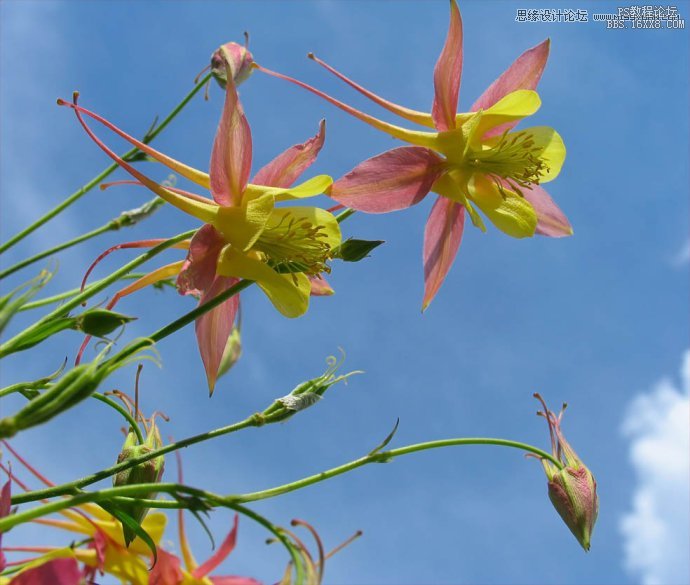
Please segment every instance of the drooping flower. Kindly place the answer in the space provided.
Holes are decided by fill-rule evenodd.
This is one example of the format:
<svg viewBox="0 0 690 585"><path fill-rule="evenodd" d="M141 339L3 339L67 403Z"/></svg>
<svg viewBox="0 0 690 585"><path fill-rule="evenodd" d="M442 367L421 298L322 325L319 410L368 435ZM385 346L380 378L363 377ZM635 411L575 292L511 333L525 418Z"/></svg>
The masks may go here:
<svg viewBox="0 0 690 585"><path fill-rule="evenodd" d="M203 304L235 285L239 279L255 281L278 310L287 317L298 317L307 311L312 281L330 270L327 263L342 240L338 222L332 214L320 208L301 206L277 208L276 202L305 198L323 193L333 182L327 175L320 175L293 187L293 183L314 161L324 142L325 127L322 121L318 134L304 143L291 147L261 169L249 184L252 155L251 132L238 97L225 48L221 46L221 53L225 56L227 77L225 105L214 143L209 174L196 170L155 150L125 133L103 118L81 107L77 103L57 102L73 109L86 132L102 150L141 183L165 200L205 223L189 243L188 260L163 267L129 287L128 293L176 273L180 293L198 296ZM150 156L184 177L210 190L213 199L156 183L114 153L89 128L82 115L93 118ZM209 384L212 392L239 304L239 296L234 296L196 320L196 333Z"/></svg>
<svg viewBox="0 0 690 585"><path fill-rule="evenodd" d="M548 421L553 457L562 462L564 467L560 469L547 459L541 459L548 481L548 495L554 507L585 551L589 551L592 533L598 514L599 505L596 480L590 471L582 462L573 449L565 439L560 426L566 404L558 415L548 409L540 394L534 394L545 409L537 413Z"/></svg>
<svg viewBox="0 0 690 585"><path fill-rule="evenodd" d="M572 230L567 219L540 185L557 177L564 161L565 147L559 134L549 127L533 127L518 131L511 130L520 120L535 113L541 104L535 89L540 79L549 53L548 40L522 54L479 98L468 113L457 113L462 64L462 20L455 0L450 0L451 14L448 34L434 71L435 95L431 113L415 111L387 101L357 84L310 53L311 58L377 104L408 121L431 128L434 132L410 130L376 119L300 81L255 65L258 69L301 86L375 128L412 145L393 149L366 160L333 184L328 193L339 203L364 212L381 213L407 208L419 202L431 191L439 195L431 211L425 230L423 255L425 284L423 308L427 307L438 291L455 258L462 239L466 210L475 226L486 230L478 209L499 229L516 239L537 234L556 237L572 235Z"/></svg>
<svg viewBox="0 0 690 585"><path fill-rule="evenodd" d="M95 504L89 503L58 512L63 518L41 518L31 521L46 527L60 529L81 537L77 543L63 547L10 547L3 543L3 551L8 552L22 552L36 554L33 558L7 563L8 567L19 567L12 580L0 582L22 585L37 583L59 583L63 585L62 581L46 580L48 575L68 579L74 578L74 560L84 565L79 571L79 581L64 580L64 585L75 585L83 580L88 583L93 582L97 573L109 574L125 585L147 585L152 552L140 538L135 538L127 548L124 541L121 522ZM161 513L153 513L144 518L141 526L156 544L160 542L166 523L166 516ZM34 468L7 442L3 440L3 445L12 453L18 462L47 487L54 487L53 483ZM27 492L29 487L13 475L12 482ZM0 464L0 469L9 472L4 464ZM27 580L33 575L38 581ZM24 573L29 573L28 577L23 577Z"/></svg>

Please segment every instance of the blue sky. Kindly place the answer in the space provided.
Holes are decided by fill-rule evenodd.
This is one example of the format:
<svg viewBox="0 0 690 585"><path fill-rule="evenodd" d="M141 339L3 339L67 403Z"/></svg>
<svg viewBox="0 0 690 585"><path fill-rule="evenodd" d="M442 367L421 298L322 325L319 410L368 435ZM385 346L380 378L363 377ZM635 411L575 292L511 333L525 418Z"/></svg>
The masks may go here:
<svg viewBox="0 0 690 585"><path fill-rule="evenodd" d="M569 151L563 172L548 189L574 225L574 238L515 241L491 228L485 235L468 226L455 266L429 310L421 316L423 228L432 200L388 216L355 215L345 226L346 235L387 240L369 259L356 265L335 265L331 280L337 295L314 300L307 316L295 321L284 319L253 289L244 294L244 357L209 400L192 329L183 330L158 346L165 367L145 366L143 407L163 410L172 418L162 432L178 438L241 419L323 370L324 359L341 347L347 352L346 368L366 371L287 424L226 437L183 453L187 481L223 493L254 491L287 482L362 456L380 441L400 416L396 445L456 436L499 436L547 446L547 432L530 394L539 390L554 408L567 400L566 434L598 479L601 509L590 554L585 555L552 509L540 465L506 450L479 447L430 452L359 470L294 494L257 504L256 509L281 525L298 516L314 524L330 547L362 528L364 536L327 565L327 583L674 584L688 580L687 383L677 374L688 346L688 35L686 31L606 30L604 23L515 23L516 9L558 7L544 2L462 2L466 54L459 107L463 111L523 51L550 36L552 53L539 89L544 105L529 123L556 127ZM8 237L101 170L109 162L55 99L79 89L82 103L135 134L143 134L155 114L165 114L184 95L216 46L250 32L253 55L262 65L296 76L381 117L386 116L304 57L311 50L373 91L412 108L426 110L432 101L432 71L447 29L447 2L47 2L7 0L0 5L2 238ZM310 172L340 176L366 158L390 148L392 140L303 91L256 73L239 92L253 131L255 170L288 146L313 135L322 116L328 123L327 145ZM121 445L120 422L97 404L83 404L52 424L23 433L13 443L56 483L111 465ZM3 266L99 225L148 198L142 190L123 188L92 193L41 232L1 258ZM214 85L209 102L197 98L156 142L158 149L199 168L206 168L223 96ZM164 208L150 221L60 255L52 292L75 286L92 258L114 242L173 235L195 225L172 208ZM265 547L263 530L242 519L239 547L223 568L272 582L282 573L284 554L276 547ZM125 336L145 335L194 306L174 292L147 291L121 303L122 311L140 316ZM81 343L77 334L68 334L2 363L2 386L51 371ZM571 7L612 13L620 3L580 1ZM134 368L111 377L106 386L132 389ZM217 536L230 527L230 513L218 510L210 521ZM191 527L198 558L211 554L203 533ZM31 527L16 531L16 542L44 536ZM100 275L130 256L123 253L100 266ZM146 172L160 181L167 177L165 170L150 164ZM690 18L690 5L675 1L683 18ZM0 408L5 415L20 404L8 399Z"/></svg>

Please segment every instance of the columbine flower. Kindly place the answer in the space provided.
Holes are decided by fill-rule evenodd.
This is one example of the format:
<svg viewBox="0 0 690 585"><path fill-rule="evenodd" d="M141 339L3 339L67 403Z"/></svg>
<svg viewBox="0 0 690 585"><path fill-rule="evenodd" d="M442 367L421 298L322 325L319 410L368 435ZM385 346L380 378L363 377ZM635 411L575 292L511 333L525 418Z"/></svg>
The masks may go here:
<svg viewBox="0 0 690 585"><path fill-rule="evenodd" d="M540 394L534 395L542 404L544 411L537 414L546 418L549 428L553 456L565 465L561 470L545 458L541 460L548 479L548 492L550 500L561 517L586 552L590 549L591 535L597 518L599 505L595 478L582 462L563 436L560 426L566 404L558 415L548 409Z"/></svg>
<svg viewBox="0 0 690 585"><path fill-rule="evenodd" d="M423 254L425 282L423 308L427 307L439 289L454 260L462 238L466 210L475 226L486 230L477 208L501 231L518 238L539 234L555 237L571 235L572 231L567 219L539 184L553 180L558 174L565 158L565 148L560 136L550 127L534 127L515 132L511 130L521 119L535 113L541 104L538 94L534 91L546 63L550 43L546 41L522 54L479 98L468 113L456 114L462 67L462 21L455 0L451 0L451 21L446 41L434 71L435 96L431 113L419 112L392 103L363 88L314 56L309 56L361 93L389 111L409 121L432 128L434 132L409 130L377 119L353 108L302 82L255 65L258 69L301 86L377 129L413 145L394 149L369 159L334 183L329 193L339 203L364 212L382 213L406 208L419 202L431 191L440 195L433 207L426 225Z"/></svg>
<svg viewBox="0 0 690 585"><path fill-rule="evenodd" d="M77 105L76 100L71 105L59 99L59 104L72 107L85 130L101 149L144 185L168 202L205 223L191 240L186 263L166 266L128 287L128 293L177 273L180 293L199 296L202 304L244 279L255 281L278 310L287 317L298 317L307 311L311 289L310 280L329 270L327 262L342 241L338 223L331 213L315 207L275 208L276 202L309 197L323 193L333 182L327 175L320 175L294 187L293 183L314 161L323 144L325 133L323 121L317 135L304 143L291 147L261 169L249 184L252 155L251 132L237 94L230 65L231 58L222 46L221 51L225 57L227 78L225 105L214 143L209 174L201 172L162 154L125 133L103 118ZM83 119L82 114L97 120L144 152L186 178L210 190L213 200L178 189L157 184L119 157L94 135ZM214 387L219 367L239 304L239 299L236 295L196 320L196 333L210 388Z"/></svg>
<svg viewBox="0 0 690 585"><path fill-rule="evenodd" d="M19 584L40 582L70 584L74 581L56 581L53 576L71 578L74 574L74 560L84 564L83 568L79 570L80 578L87 583L94 582L97 573L105 573L114 577L124 584L145 585L149 583L149 566L151 559L151 551L146 543L137 537L127 548L124 542L121 523L96 504L89 503L60 511L61 518L41 518L31 521L44 526L64 530L81 537L78 542L66 547L10 547L3 545L4 552L23 552L37 554L34 558L7 563L8 567L21 567L14 578ZM166 524L166 516L161 513L151 513L143 521L141 526L157 544L160 540ZM33 467L4 440L3 445L14 455L18 462L47 487L54 487L52 483ZM34 570L38 581L22 581L19 577ZM12 482L27 492L29 487L13 475ZM0 462L0 468L8 474L8 469Z"/></svg>

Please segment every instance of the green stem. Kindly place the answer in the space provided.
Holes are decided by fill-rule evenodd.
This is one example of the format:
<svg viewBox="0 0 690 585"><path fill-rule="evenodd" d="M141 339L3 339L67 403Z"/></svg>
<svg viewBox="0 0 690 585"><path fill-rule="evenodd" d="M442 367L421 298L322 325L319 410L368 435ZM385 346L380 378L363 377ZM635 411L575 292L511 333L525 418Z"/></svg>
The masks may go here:
<svg viewBox="0 0 690 585"><path fill-rule="evenodd" d="M192 236L197 230L191 230L171 238L147 251L114 272L109 276L92 285L63 305L59 307L0 346L0 357L12 352L14 347L20 346L22 342L33 334L42 326L53 319L61 317L123 276L135 268L177 243Z"/></svg>
<svg viewBox="0 0 690 585"><path fill-rule="evenodd" d="M44 251L17 263L11 267L0 272L0 280L12 274L25 267L65 249L69 248L82 242L88 240L108 231L115 229L112 225L112 221L102 226L66 242Z"/></svg>
<svg viewBox="0 0 690 585"><path fill-rule="evenodd" d="M118 168L119 164L113 163L90 181L72 194L55 207L26 228L11 238L5 243L0 245L0 254L4 252L36 230L74 203L106 178ZM212 74L207 74L167 116L163 121L144 137L143 142L150 143L162 132L200 89L208 82ZM120 157L126 160L138 153L138 148L132 148Z"/></svg>
<svg viewBox="0 0 690 585"><path fill-rule="evenodd" d="M478 445L494 445L519 449L549 460L561 470L564 465L550 454L538 448L525 443L510 440L494 438L454 438L420 443L386 451L377 452L323 472L271 489L239 495L230 495L225 498L237 504L265 499L288 493L336 476L371 463L387 462L396 457L419 451L455 446ZM27 492L12 497L12 504L19 504L62 495L72 494L80 488L96 482L123 470L148 460L178 449L251 426L259 426L263 423L255 415L238 423L173 443L162 448L105 469L76 481L49 488ZM147 490L141 491L143 496Z"/></svg>
<svg viewBox="0 0 690 585"><path fill-rule="evenodd" d="M48 297L24 304L19 310L20 312L37 308L57 302L71 297L82 292L82 288L76 288ZM121 277L122 280L127 279L138 279L146 274L141 272L126 274ZM102 279L92 283L92 285L101 283L106 279ZM162 281L156 284L164 283L165 284L170 282L168 281Z"/></svg>
<svg viewBox="0 0 690 585"><path fill-rule="evenodd" d="M347 208L338 215L336 217L337 222L340 223L344 221L356 212L356 210L349 208Z"/></svg>
<svg viewBox="0 0 690 585"><path fill-rule="evenodd" d="M381 451L317 474L280 486L266 490L236 496L235 501L244 503L273 497L294 491L339 475L368 464L373 463L387 462L396 457L419 451L454 446L479 445L495 445L519 449L547 459L559 468L563 469L563 464L548 453L536 447L520 442L502 439L490 438L458 438L424 442L386 451Z"/></svg>

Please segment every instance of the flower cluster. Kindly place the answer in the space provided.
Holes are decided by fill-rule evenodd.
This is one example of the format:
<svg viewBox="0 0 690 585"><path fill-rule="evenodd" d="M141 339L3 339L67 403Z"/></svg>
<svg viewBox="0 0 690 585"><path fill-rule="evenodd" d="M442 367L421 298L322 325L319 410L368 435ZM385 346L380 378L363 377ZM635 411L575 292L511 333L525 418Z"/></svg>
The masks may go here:
<svg viewBox="0 0 690 585"><path fill-rule="evenodd" d="M433 72L434 99L429 112L413 110L377 96L311 53L309 58L380 107L419 128L411 129L382 121L299 80L258 65L248 47L230 41L214 51L201 87L215 79L225 94L207 171L196 169L150 146L155 129L140 141L99 114L80 105L78 93L57 103L71 110L89 138L130 177L101 185L102 190L126 183L145 188L157 196L153 201L116 219L108 230L138 223L164 202L195 220L194 229L172 238L155 237L117 244L99 255L85 273L80 290L57 298L71 300L0 347L0 357L29 348L68 328L86 334L73 368L37 380L1 389L0 396L19 392L27 401L15 414L0 419L0 440L44 423L87 398L98 398L126 419L125 440L113 467L56 487L3 440L4 447L43 487L33 492L4 461L0 466L8 478L0 490L0 533L26 520L70 533L76 540L64 547L12 547L0 541L0 585L91 584L105 575L131 585L258 585L254 578L213 574L236 547L240 513L266 527L291 556L280 583L322 584L326 560L361 533L327 553L316 530L305 521L293 520L292 529L277 527L245 507L245 503L286 493L370 463L384 462L415 451L456 445L491 444L523 449L541 460L548 479L548 495L558 513L584 549L588 551L598 512L597 481L562 435L561 417L549 410L538 394L551 436L552 454L517 441L483 438L444 439L388 450L398 425L378 447L353 462L262 492L222 495L184 485L180 466L177 483L163 483L164 456L172 451L242 429L287 421L318 402L330 387L360 371L336 375L341 362L332 357L325 373L304 383L243 421L164 445L155 417L144 418L139 409L137 379L135 400L118 391L95 392L110 373L132 362L164 337L192 323L211 395L219 378L236 363L242 353L240 292L255 284L281 316L294 319L307 313L311 297L333 295L330 275L335 261L358 262L382 242L343 238L341 223L356 211L379 214L410 208L434 192L435 198L424 232L423 253L424 291L421 309L425 310L438 293L453 264L462 241L466 218L484 232L488 223L512 238L571 236L571 224L542 186L559 176L567 151L557 131L547 126L515 127L538 110L542 102L536 90L548 60L550 44L547 40L521 54L464 113L458 109L463 62L463 24L456 0L450 0L450 23L444 45ZM361 162L337 180L323 173L304 178L326 143L326 123L321 119L316 134L284 151L253 173L253 137L237 88L256 70L301 87L375 129L405 143ZM106 338L134 318L112 311L120 299L148 287L167 284L198 301L198 307L148 337L136 339L112 356L113 340L88 364L79 363L92 336ZM194 559L185 531L185 510L203 523L203 514L219 506L236 512L230 530L218 549L201 565ZM116 292L104 308L92 307L73 317L74 309L166 247L181 251L175 261L150 270ZM0 299L0 331L51 278L48 271ZM150 250L103 281L86 286L92 270L108 255L120 249ZM156 182L135 164L142 160L154 160L193 184L192 191L176 187L174 178ZM162 544L167 518L155 508L178 509L178 552ZM93 129L105 129L128 142L134 149L120 157ZM10 504L40 501L57 497L44 508L18 512ZM90 494L82 488L110 476L113 486ZM316 543L316 555L306 546L294 528L306 529ZM322 208L313 202L321 195L333 201ZM15 485L25 492L11 499ZM125 407L109 398L118 395Z"/></svg>

